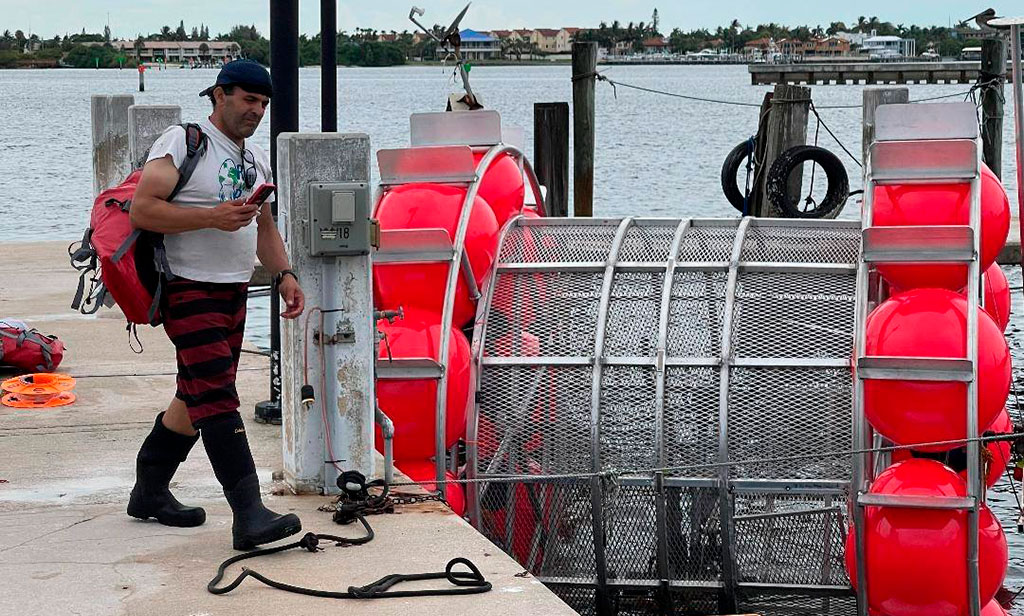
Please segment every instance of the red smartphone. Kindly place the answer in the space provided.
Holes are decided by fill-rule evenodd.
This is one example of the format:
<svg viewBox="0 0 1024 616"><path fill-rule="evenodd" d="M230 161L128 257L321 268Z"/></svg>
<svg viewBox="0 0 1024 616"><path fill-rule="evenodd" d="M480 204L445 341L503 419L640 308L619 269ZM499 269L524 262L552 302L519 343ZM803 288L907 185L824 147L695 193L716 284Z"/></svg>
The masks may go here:
<svg viewBox="0 0 1024 616"><path fill-rule="evenodd" d="M262 205L276 190L276 186L271 183L264 183L257 187L245 203L248 205Z"/></svg>

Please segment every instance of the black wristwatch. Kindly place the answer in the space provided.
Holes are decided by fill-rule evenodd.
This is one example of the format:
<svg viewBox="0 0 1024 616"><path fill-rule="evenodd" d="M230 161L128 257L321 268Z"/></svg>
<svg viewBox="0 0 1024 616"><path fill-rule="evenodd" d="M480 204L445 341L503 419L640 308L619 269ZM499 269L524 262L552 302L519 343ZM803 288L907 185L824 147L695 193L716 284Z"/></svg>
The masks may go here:
<svg viewBox="0 0 1024 616"><path fill-rule="evenodd" d="M289 275L293 277L298 283L299 280L297 274L293 270L289 269L284 269L276 274L274 278L274 284L279 286L285 275Z"/></svg>

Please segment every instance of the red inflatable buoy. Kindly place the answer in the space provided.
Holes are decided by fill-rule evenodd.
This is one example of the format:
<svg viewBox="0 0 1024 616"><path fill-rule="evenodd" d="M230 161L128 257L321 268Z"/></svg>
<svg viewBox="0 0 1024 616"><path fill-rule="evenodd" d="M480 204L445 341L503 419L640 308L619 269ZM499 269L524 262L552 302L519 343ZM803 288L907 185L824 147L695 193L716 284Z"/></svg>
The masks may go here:
<svg viewBox="0 0 1024 616"><path fill-rule="evenodd" d="M988 604L985 604L979 616L1009 616L1008 612L1002 607L996 599L992 599Z"/></svg>
<svg viewBox="0 0 1024 616"><path fill-rule="evenodd" d="M438 381L425 379L411 380L390 380L378 379L376 387L379 408L393 421L395 432L393 444L395 460L423 460L435 456L435 399ZM379 343L378 357L386 361L389 350L392 358L427 358L437 360L440 342L440 327L435 313L413 309L406 310L404 319L389 323L383 320L377 326L387 338ZM446 420L445 443L448 448L465 435L466 417L470 386L470 344L461 330L451 328L447 369ZM376 448L383 453L383 439L379 426L376 430Z"/></svg>
<svg viewBox="0 0 1024 616"><path fill-rule="evenodd" d="M968 615L966 551L967 520L965 511L867 507L865 519L869 611L873 614L891 616L964 616ZM952 470L933 460L913 459L892 466L879 475L870 488L872 494L964 497L967 485ZM979 516L979 574L982 606L991 601L1003 582L1008 562L1008 545L1003 531L990 509L982 505ZM854 588L858 586L854 532L847 535L845 563Z"/></svg>
<svg viewBox="0 0 1024 616"><path fill-rule="evenodd" d="M483 173L478 193L490 206L496 218L499 227L503 226L508 219L518 214L523 208L525 192L525 187L522 173L516 159L506 153L497 157ZM478 165L487 152L479 151L474 153L474 164Z"/></svg>
<svg viewBox="0 0 1024 616"><path fill-rule="evenodd" d="M436 489L436 467L432 461L424 460L396 462L398 469L413 481L419 483L424 490L433 493ZM462 484L450 483L445 483L445 501L456 515L461 516L465 515L466 505L465 493ZM449 471L445 471L447 481L453 481L458 478Z"/></svg>
<svg viewBox="0 0 1024 616"><path fill-rule="evenodd" d="M967 303L962 295L943 289L914 289L889 298L868 316L865 354L871 356L966 358L966 325ZM866 380L864 386L864 409L869 422L880 434L901 445L960 439L966 437L966 384L956 382L875 380ZM987 313L978 310L978 429L980 434L992 421L1003 407L1009 392L1011 371L1009 350L1003 335ZM938 451L952 449L957 445L920 447L924 450Z"/></svg>
<svg viewBox="0 0 1024 616"><path fill-rule="evenodd" d="M382 230L429 228L442 228L454 241L466 190L460 187L430 184L410 184L394 188L385 194L378 206L376 215ZM430 309L440 315L444 299L448 267L444 263L373 264L374 294L381 309L396 309L400 306ZM494 215L486 201L478 196L472 205L465 242L465 258L469 259L478 287L482 284L495 258L498 225ZM453 315L453 326L461 328L471 321L476 311L476 302L470 298L464 278L460 275L456 291Z"/></svg>
<svg viewBox="0 0 1024 616"><path fill-rule="evenodd" d="M1001 478L1005 475L1007 467L1011 460L1011 446L1009 442L1003 441L991 441L985 444L988 453L987 470L985 476L986 486L990 488L996 485ZM1014 427L1008 411L1005 407L997 416L990 426L986 427L986 432L991 432L997 434L1013 434ZM960 476L966 481L967 471L961 471Z"/></svg>
<svg viewBox="0 0 1024 616"><path fill-rule="evenodd" d="M1005 275L998 263L994 263L985 270L984 307L1002 331L1006 331L1010 318L1011 299L1009 285Z"/></svg>
<svg viewBox="0 0 1024 616"><path fill-rule="evenodd" d="M932 185L887 185L875 187L872 224L879 226L947 225L967 225L970 219L969 184L936 184ZM981 264L983 269L992 264L1005 244L1010 222L1009 202L1005 190L997 177L983 163L981 187ZM966 286L966 266L945 264L902 264L898 265L878 265L878 271L889 283L901 289L936 287L957 290Z"/></svg>

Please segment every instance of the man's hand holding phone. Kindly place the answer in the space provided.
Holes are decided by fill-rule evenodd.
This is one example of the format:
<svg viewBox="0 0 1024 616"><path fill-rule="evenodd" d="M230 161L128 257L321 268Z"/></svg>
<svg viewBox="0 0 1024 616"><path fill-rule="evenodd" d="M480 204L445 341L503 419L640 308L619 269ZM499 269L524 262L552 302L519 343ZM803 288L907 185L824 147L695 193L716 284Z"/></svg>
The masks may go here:
<svg viewBox="0 0 1024 616"><path fill-rule="evenodd" d="M273 184L265 183L256 188L247 200L237 199L221 203L209 210L210 222L209 227L231 232L236 231L248 225L258 214L263 203L275 192L276 188Z"/></svg>

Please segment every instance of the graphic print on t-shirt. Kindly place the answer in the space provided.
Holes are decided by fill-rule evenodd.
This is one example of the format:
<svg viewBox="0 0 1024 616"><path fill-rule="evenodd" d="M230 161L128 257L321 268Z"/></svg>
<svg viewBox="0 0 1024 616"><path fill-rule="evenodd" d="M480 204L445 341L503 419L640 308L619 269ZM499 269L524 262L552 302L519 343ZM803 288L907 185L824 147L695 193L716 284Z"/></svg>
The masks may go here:
<svg viewBox="0 0 1024 616"><path fill-rule="evenodd" d="M232 159L228 158L223 161L218 176L218 180L220 185L219 192L219 197L221 201L227 201L237 199L241 197L244 189L244 184L242 180L242 166L235 163Z"/></svg>

